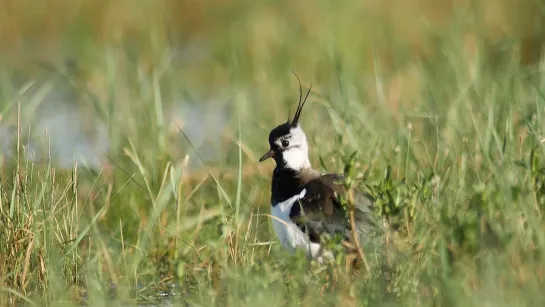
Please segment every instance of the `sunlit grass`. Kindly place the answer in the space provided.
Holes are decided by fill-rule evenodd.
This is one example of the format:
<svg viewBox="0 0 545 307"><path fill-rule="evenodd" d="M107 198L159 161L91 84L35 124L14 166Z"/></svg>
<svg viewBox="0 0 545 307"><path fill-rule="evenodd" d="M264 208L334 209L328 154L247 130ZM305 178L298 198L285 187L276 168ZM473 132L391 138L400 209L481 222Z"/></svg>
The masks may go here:
<svg viewBox="0 0 545 307"><path fill-rule="evenodd" d="M28 10L34 3L8 1L0 17L0 37L3 53L0 75L0 130L2 159L0 198L0 303L117 305L168 300L197 306L240 305L541 305L545 274L543 117L545 109L543 75L538 61L529 64L525 41L535 33L506 17L510 6L498 0L494 13L484 13L469 3L455 6L408 2L394 8L378 2L245 2L206 4L187 2L176 4L166 1L134 3L80 0L69 4L52 1ZM258 164L257 159L266 149L269 130L293 113L298 95L297 82L290 71L296 71L305 87L314 86L301 121L310 141L311 161L320 171L343 172L345 158L357 150L353 176L365 178L359 186L375 196L386 225L394 230L383 239L392 244L383 257L369 256L370 272L347 271L342 258L336 266L311 265L300 255L291 257L280 248L270 226L269 188L273 163ZM540 17L528 2L525 8Z"/></svg>

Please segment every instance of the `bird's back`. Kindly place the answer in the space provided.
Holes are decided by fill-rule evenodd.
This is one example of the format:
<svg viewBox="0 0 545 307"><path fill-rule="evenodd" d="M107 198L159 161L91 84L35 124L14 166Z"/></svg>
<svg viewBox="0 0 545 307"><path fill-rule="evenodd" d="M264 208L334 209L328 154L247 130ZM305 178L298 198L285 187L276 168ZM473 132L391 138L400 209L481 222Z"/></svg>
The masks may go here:
<svg viewBox="0 0 545 307"><path fill-rule="evenodd" d="M300 172L297 179L298 190L306 189L305 197L300 200L300 206L295 206L292 210L292 218L301 217L305 222L306 230L314 233L314 236L320 236L324 231L330 234L341 233L346 239L351 241L352 235L352 226L350 223L347 210L340 201L339 196L346 193L345 187L342 182L343 176L339 174L321 174L311 169L307 169ZM354 210L354 214L356 229L361 243L368 241L379 228L379 224L375 216L372 199L360 190L352 190Z"/></svg>

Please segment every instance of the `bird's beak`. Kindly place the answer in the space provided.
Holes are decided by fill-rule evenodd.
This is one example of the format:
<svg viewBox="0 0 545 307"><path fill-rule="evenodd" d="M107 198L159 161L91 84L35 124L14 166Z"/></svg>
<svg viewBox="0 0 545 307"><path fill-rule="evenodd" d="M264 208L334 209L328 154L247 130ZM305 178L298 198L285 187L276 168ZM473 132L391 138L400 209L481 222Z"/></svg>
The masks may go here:
<svg viewBox="0 0 545 307"><path fill-rule="evenodd" d="M275 153L273 150L274 149L271 149L260 158L259 162L262 162L266 160L271 157L274 157Z"/></svg>

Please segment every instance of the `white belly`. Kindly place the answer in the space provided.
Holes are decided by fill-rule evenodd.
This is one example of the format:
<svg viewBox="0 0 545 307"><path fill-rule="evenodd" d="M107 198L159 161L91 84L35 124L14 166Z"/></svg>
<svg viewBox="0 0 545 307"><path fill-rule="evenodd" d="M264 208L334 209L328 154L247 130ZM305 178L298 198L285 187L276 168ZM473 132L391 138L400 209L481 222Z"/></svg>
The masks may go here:
<svg viewBox="0 0 545 307"><path fill-rule="evenodd" d="M303 198L307 190L303 190L299 195L296 195L282 202L272 206L271 213L274 217L272 220L273 227L278 239L283 247L289 252L293 254L298 248L303 248L308 256L321 262L324 255L319 244L310 242L307 235L300 230L290 219L290 214L292 206L296 203L298 199Z"/></svg>

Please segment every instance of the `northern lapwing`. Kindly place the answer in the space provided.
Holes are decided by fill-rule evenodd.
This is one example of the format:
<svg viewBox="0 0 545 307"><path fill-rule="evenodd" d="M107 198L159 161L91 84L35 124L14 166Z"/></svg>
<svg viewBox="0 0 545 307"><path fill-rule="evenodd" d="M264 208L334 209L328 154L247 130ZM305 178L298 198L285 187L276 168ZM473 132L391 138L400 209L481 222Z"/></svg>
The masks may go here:
<svg viewBox="0 0 545 307"><path fill-rule="evenodd" d="M346 210L339 197L346 191L342 181L344 175L338 174L321 173L313 169L309 160L307 138L300 125L301 113L312 87L310 87L303 100L301 84L299 80L299 103L293 119L276 127L269 134L270 150L260 158L259 162L263 162L269 158L273 158L277 164L272 176L271 197L272 224L278 239L283 247L292 254L298 249L304 249L307 256L320 262L333 258L333 253L322 246L324 234L334 235L339 234L347 242L352 242L352 228ZM363 193L355 191L354 203L355 207L354 214L356 233L361 244L367 241L378 224L374 215L372 199Z"/></svg>

